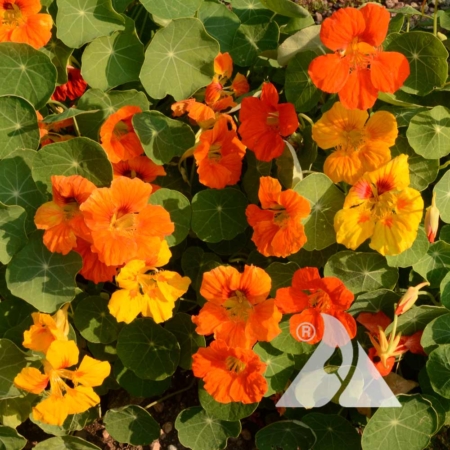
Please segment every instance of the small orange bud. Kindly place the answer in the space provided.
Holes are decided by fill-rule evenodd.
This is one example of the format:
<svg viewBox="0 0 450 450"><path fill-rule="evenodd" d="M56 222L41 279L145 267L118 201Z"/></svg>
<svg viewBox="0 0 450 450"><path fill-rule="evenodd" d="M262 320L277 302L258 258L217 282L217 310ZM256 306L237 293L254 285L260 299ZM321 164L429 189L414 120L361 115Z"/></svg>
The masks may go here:
<svg viewBox="0 0 450 450"><path fill-rule="evenodd" d="M429 286L431 284L428 282L424 282L414 287L409 287L406 292L401 299L395 311L395 315L400 315L404 313L410 309L414 305L418 298L419 290L425 286Z"/></svg>
<svg viewBox="0 0 450 450"><path fill-rule="evenodd" d="M425 219L424 221L426 234L428 239L430 243L434 243L438 229L440 213L438 208L436 206L435 201L436 193L433 193L432 204L426 210Z"/></svg>

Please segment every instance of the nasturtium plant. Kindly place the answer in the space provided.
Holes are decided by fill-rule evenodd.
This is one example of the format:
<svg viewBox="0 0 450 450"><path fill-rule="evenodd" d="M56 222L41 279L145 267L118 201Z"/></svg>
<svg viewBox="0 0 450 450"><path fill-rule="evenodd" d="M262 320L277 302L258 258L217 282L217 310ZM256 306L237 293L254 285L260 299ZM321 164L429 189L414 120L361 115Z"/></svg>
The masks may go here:
<svg viewBox="0 0 450 450"><path fill-rule="evenodd" d="M287 0L9 0L0 4L0 449L89 450L104 448L272 449L291 450L424 450L449 448L450 404L450 127L449 49L450 11L446 3L344 2L335 5Z"/></svg>

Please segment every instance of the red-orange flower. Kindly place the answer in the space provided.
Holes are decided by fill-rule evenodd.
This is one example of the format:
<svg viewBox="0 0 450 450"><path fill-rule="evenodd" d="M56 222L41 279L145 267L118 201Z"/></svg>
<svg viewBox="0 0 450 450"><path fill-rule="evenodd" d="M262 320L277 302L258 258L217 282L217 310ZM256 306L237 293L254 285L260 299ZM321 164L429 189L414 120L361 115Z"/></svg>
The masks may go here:
<svg viewBox="0 0 450 450"><path fill-rule="evenodd" d="M152 190L151 186L137 178L120 177L113 180L110 188L100 188L95 190L90 197L81 207L85 217L85 221L91 232L93 244L92 251L98 253L100 261L109 266L116 266L124 264L133 259L146 260L159 252L162 240L174 232L174 225L170 218L169 214L162 206L149 205L148 201Z"/></svg>
<svg viewBox="0 0 450 450"><path fill-rule="evenodd" d="M248 222L254 231L252 238L259 252L265 256L285 257L298 252L307 240L301 220L308 216L310 212L310 206L307 200L291 189L281 192L281 185L278 180L270 177L261 177L259 190L258 194L262 209L256 205L249 205L246 210L246 214Z"/></svg>
<svg viewBox="0 0 450 450"><path fill-rule="evenodd" d="M271 83L263 83L261 96L259 99L254 97L247 97L243 99L239 118L241 123L239 130L243 143L250 149L254 151L257 159L263 161L269 161L280 156L283 152L285 144L282 137L286 137L294 133L298 126L298 119L295 110L294 105L290 103L285 103L279 104L279 96L275 86Z"/></svg>
<svg viewBox="0 0 450 450"><path fill-rule="evenodd" d="M138 178L147 183L150 183L152 187L152 192L156 192L160 187L151 183L153 181L158 177L166 175L164 167L156 164L149 158L143 155L127 160L112 164L114 173L114 179L120 176L124 176L130 178Z"/></svg>
<svg viewBox="0 0 450 450"><path fill-rule="evenodd" d="M47 44L51 37L51 30L53 23L51 15L47 14L39 14L41 8L41 4L39 0L3 0L0 4L0 42L7 42L26 43L37 49L42 47Z"/></svg>
<svg viewBox="0 0 450 450"><path fill-rule="evenodd" d="M86 179L78 175L68 176L51 176L53 200L40 206L36 212L34 219L37 228L45 230L43 238L43 242L50 251L65 254L69 253L76 245L77 237L90 240L90 231L84 222L84 218L80 210L80 205L88 199L92 192L96 189L95 185Z"/></svg>
<svg viewBox="0 0 450 450"><path fill-rule="evenodd" d="M135 114L143 112L139 106L124 106L115 113L109 116L100 129L100 137L101 143L108 156L109 160L114 163L131 159L142 154L144 151L139 139L134 130L132 123L132 118Z"/></svg>
<svg viewBox="0 0 450 450"><path fill-rule="evenodd" d="M221 403L240 402L247 404L259 402L268 389L267 382L263 376L266 366L252 350L246 349L229 347L224 341L217 340L212 342L210 346L206 348L201 348L193 356L193 360L192 369L195 376L203 379L205 389L216 401Z"/></svg>
<svg viewBox="0 0 450 450"><path fill-rule="evenodd" d="M273 299L267 299L271 288L271 280L269 275L262 269L255 266L245 266L243 273L239 273L236 269L230 266L220 266L204 274L200 292L207 302L200 311L198 316L193 316L192 320L197 326L196 332L201 335L209 335L214 333L214 338L222 340L232 347L250 348L258 341L270 341L278 335L281 331L278 325L282 317L276 306Z"/></svg>
<svg viewBox="0 0 450 450"><path fill-rule="evenodd" d="M97 284L103 282L113 281L114 278L117 272L118 266L108 266L99 260L99 255L91 250L92 243L78 237L76 246L74 249L82 258L82 268L79 273L81 275L87 280L89 280Z"/></svg>
<svg viewBox="0 0 450 450"><path fill-rule="evenodd" d="M66 99L75 100L83 95L87 87L87 83L83 78L80 70L71 66L67 66L68 79L67 83L57 86L51 98L57 101L64 102Z"/></svg>
<svg viewBox="0 0 450 450"><path fill-rule="evenodd" d="M389 12L382 6L370 3L360 9L352 8L343 8L333 13L331 17L326 19L321 26L320 36L322 43L335 53L320 56L314 59L309 66L308 72L314 84L323 91L330 93L338 93L341 102L348 109L358 109L365 110L373 106L377 98L379 91L393 93L401 87L409 75L410 71L408 60L403 54L396 52L383 52L381 46L387 35L390 17Z"/></svg>
<svg viewBox="0 0 450 450"><path fill-rule="evenodd" d="M346 312L354 300L354 294L347 289L342 281L334 277L327 277L321 278L317 268L307 267L297 270L294 274L291 287L277 289L275 302L278 308L285 314L294 314L290 319L290 332L295 339L302 342L301 338L297 333L298 328L301 324L308 323L314 327L316 334L308 343L315 344L323 338L324 330L324 323L321 313L329 314L339 320L346 329L351 339L356 336L356 323L353 317Z"/></svg>
<svg viewBox="0 0 450 450"><path fill-rule="evenodd" d="M239 181L242 169L242 161L245 155L245 147L240 141L235 130L228 130L228 120L222 116L215 124L212 130L204 131L200 136L199 142L194 152L194 156L198 167L199 181L206 186L217 189L222 189L228 185L234 185Z"/></svg>

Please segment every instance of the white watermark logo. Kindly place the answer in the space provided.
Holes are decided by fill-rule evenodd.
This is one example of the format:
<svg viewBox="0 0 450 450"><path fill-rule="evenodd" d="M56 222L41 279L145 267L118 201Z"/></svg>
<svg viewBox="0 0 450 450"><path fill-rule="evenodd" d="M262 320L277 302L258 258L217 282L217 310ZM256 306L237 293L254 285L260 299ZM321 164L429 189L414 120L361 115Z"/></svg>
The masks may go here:
<svg viewBox="0 0 450 450"><path fill-rule="evenodd" d="M309 408L322 406L334 400L344 407L402 407L395 396L359 343L354 346L345 328L339 320L327 314L321 313L324 324L324 332L322 340L301 371L278 402L276 407L302 407ZM299 340L305 342L309 342L313 340L317 332L314 326L307 321L297 326L296 333ZM338 366L325 365L335 352L337 347L340 351L342 363Z"/></svg>

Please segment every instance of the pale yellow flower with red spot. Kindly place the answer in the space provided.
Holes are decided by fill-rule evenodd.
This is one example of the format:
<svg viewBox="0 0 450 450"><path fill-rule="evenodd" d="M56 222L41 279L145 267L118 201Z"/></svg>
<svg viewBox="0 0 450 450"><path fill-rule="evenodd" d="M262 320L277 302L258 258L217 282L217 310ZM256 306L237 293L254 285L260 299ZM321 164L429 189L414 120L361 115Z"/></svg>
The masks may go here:
<svg viewBox="0 0 450 450"><path fill-rule="evenodd" d="M408 187L410 183L408 160L408 155L400 155L375 171L366 173L350 190L345 200L343 208L335 215L334 224L337 235L337 242L353 250L357 248L366 240L371 238L370 247L384 255L396 255L410 248L416 238L419 225L422 218L424 203L419 191Z"/></svg>
<svg viewBox="0 0 450 450"><path fill-rule="evenodd" d="M74 341L54 341L49 346L44 363L44 373L33 367L24 368L14 379L14 384L19 388L37 395L44 394L45 398L33 408L33 418L43 423L61 426L69 415L81 413L98 404L101 400L92 388L101 385L110 372L110 364L85 356L76 370L68 370L68 368L77 364L79 357L79 351ZM46 389L50 383L50 390ZM66 384L68 379L71 385Z"/></svg>
<svg viewBox="0 0 450 450"><path fill-rule="evenodd" d="M340 102L336 102L329 111L325 112L322 117L312 128L312 136L319 147L325 150L334 149L333 153L327 157L324 166L324 172L335 183L343 181L353 185L365 172L374 170L386 163L391 159L390 147L394 145L398 134L397 122L394 116L386 111L378 111L370 116L366 111L346 109Z"/></svg>

